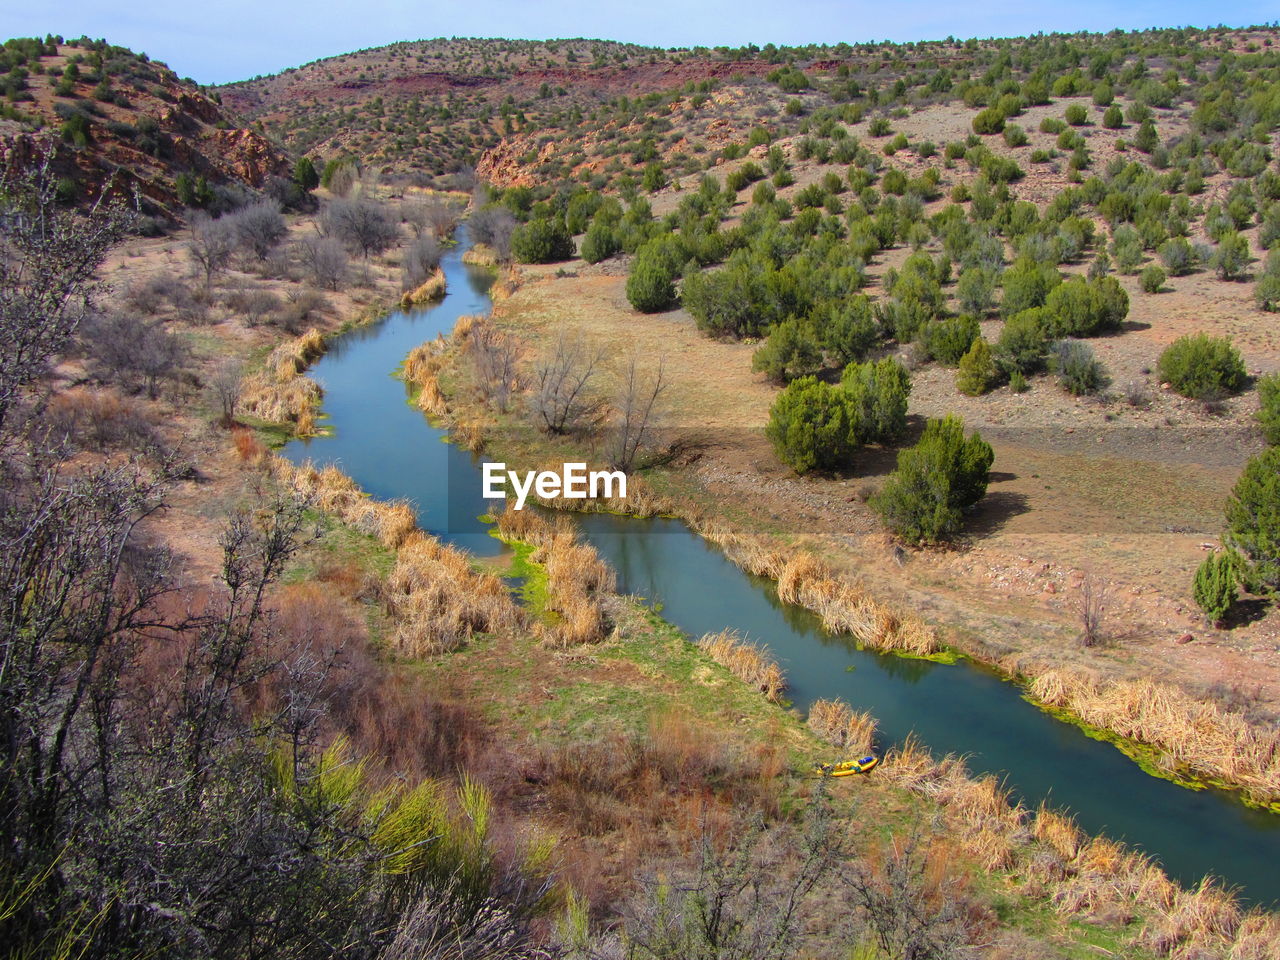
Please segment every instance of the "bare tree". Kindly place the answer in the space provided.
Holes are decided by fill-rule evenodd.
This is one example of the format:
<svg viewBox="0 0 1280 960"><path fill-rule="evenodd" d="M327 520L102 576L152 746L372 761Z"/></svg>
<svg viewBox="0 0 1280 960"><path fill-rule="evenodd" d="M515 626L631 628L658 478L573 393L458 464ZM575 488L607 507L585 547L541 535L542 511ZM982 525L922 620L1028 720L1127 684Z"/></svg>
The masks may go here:
<svg viewBox="0 0 1280 960"><path fill-rule="evenodd" d="M589 397L587 389L602 360L601 351L587 348L580 338L572 338L562 329L557 335L551 348L535 369L536 393L534 401L535 414L542 428L550 433L563 434L578 428L584 418L598 407L598 403Z"/></svg>
<svg viewBox="0 0 1280 960"><path fill-rule="evenodd" d="M949 960L963 956L968 940L959 892L951 887L944 872L930 870L929 858L917 833L905 840L892 839L880 858L858 860L841 872L855 905L860 908L883 956L895 960Z"/></svg>
<svg viewBox="0 0 1280 960"><path fill-rule="evenodd" d="M239 245L250 250L260 260L265 260L274 247L287 235L288 230L278 202L272 200L260 200L225 216L223 220L228 221Z"/></svg>
<svg viewBox="0 0 1280 960"><path fill-rule="evenodd" d="M236 248L236 235L230 224L221 220L215 220L199 212L191 217L191 237L187 245L187 253L203 274L206 292L211 288L214 276L226 268Z"/></svg>
<svg viewBox="0 0 1280 960"><path fill-rule="evenodd" d="M660 360L656 370L648 371L643 368L637 352L631 351L625 360L620 380L620 387L615 406L617 418L610 444L610 458L615 469L631 471L654 429L660 400L667 386L665 375L665 360Z"/></svg>
<svg viewBox="0 0 1280 960"><path fill-rule="evenodd" d="M224 358L215 368L208 382L209 390L221 411L221 424L225 427L229 427L235 423L235 417L241 394L243 379L243 365L239 360L232 358Z"/></svg>
<svg viewBox="0 0 1280 960"><path fill-rule="evenodd" d="M1078 604L1078 611L1081 627L1080 641L1083 646L1092 647L1102 642L1105 638L1105 623L1109 610L1111 598L1110 585L1091 571L1086 573L1081 583Z"/></svg>
<svg viewBox="0 0 1280 960"><path fill-rule="evenodd" d="M422 285L439 266L441 255L440 244L433 233L421 233L406 246L403 253L401 267L403 290L413 290Z"/></svg>
<svg viewBox="0 0 1280 960"><path fill-rule="evenodd" d="M509 260L511 253L511 238L516 226L515 217L507 210L495 207L475 209L468 220L471 239L477 243L485 243L493 249L500 260Z"/></svg>
<svg viewBox="0 0 1280 960"><path fill-rule="evenodd" d="M511 395L519 387L518 358L518 348L515 340L493 326L491 322L477 323L471 330L469 338L469 350L476 370L477 382L486 398L492 400L499 412L506 412L509 406Z"/></svg>
<svg viewBox="0 0 1280 960"><path fill-rule="evenodd" d="M347 279L348 267L348 255L342 243L335 238L317 235L302 237L294 247L295 254L316 283L328 289L336 291L342 288Z"/></svg>
<svg viewBox="0 0 1280 960"><path fill-rule="evenodd" d="M435 198L413 198L403 202L401 206L401 217L408 224L416 236L428 233L439 239L446 237L453 229L459 219L459 212L457 207Z"/></svg>
<svg viewBox="0 0 1280 960"><path fill-rule="evenodd" d="M145 389L152 400L158 396L160 381L177 376L189 353L185 340L167 331L161 320L144 320L129 314L111 312L94 315L84 324L83 337L92 365L102 379L114 382L129 390Z"/></svg>
<svg viewBox="0 0 1280 960"><path fill-rule="evenodd" d="M10 174L0 178L0 407L0 429L19 401L47 371L52 358L67 348L86 313L86 305L94 289L93 275L112 244L123 235L131 216L123 207L101 204L90 218L82 218L56 204L57 177L52 173L52 156L28 174Z"/></svg>
<svg viewBox="0 0 1280 960"><path fill-rule="evenodd" d="M336 237L351 248L359 251L366 260L372 254L380 254L394 243L399 234L397 225L381 203L366 197L356 197L352 199L335 199L326 207L322 219L326 232Z"/></svg>

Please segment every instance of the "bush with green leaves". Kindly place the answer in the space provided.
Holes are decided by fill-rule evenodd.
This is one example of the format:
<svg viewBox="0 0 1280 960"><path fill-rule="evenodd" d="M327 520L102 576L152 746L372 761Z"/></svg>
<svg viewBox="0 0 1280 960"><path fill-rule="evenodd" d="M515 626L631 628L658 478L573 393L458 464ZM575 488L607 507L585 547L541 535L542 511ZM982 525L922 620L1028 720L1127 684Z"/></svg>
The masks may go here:
<svg viewBox="0 0 1280 960"><path fill-rule="evenodd" d="M511 251L519 262L529 264L553 263L570 259L574 254L573 238L560 217L536 218L516 227L511 236Z"/></svg>
<svg viewBox="0 0 1280 960"><path fill-rule="evenodd" d="M1024 375L1041 370L1045 365L1048 343L1044 330L1043 308L1032 308L1010 317L1005 323L995 347L995 354L998 364L1007 371Z"/></svg>
<svg viewBox="0 0 1280 960"><path fill-rule="evenodd" d="M935 320L924 327L921 337L921 343L927 355L945 366L955 367L979 337L979 322L971 315L962 315L957 317Z"/></svg>
<svg viewBox="0 0 1280 960"><path fill-rule="evenodd" d="M906 431L908 401L911 388L910 376L905 367L895 358L887 357L875 362L850 363L843 371L841 384L850 404L854 437L859 444L886 444L900 439Z"/></svg>
<svg viewBox="0 0 1280 960"><path fill-rule="evenodd" d="M1239 554L1232 550L1216 551L1205 558L1197 570L1193 582L1193 598L1211 624L1217 627L1221 625L1238 599L1238 585L1242 564Z"/></svg>
<svg viewBox="0 0 1280 960"><path fill-rule="evenodd" d="M1240 280L1249 264L1249 241L1233 231L1223 234L1217 245L1217 250L1213 251L1213 267L1221 280Z"/></svg>
<svg viewBox="0 0 1280 960"><path fill-rule="evenodd" d="M1257 382L1260 407L1257 417L1260 423L1265 440L1270 446L1280 444L1280 373L1272 373L1261 376Z"/></svg>
<svg viewBox="0 0 1280 960"><path fill-rule="evenodd" d="M1270 312L1280 309L1280 248L1270 250L1263 269L1256 282L1254 291L1255 299L1260 309Z"/></svg>
<svg viewBox="0 0 1280 960"><path fill-rule="evenodd" d="M598 217L593 219L581 243L580 254L584 261L592 264L600 262L618 253L622 247L614 228L607 220Z"/></svg>
<svg viewBox="0 0 1280 960"><path fill-rule="evenodd" d="M1189 241L1183 236L1169 238L1158 247L1158 255L1165 268L1171 276L1182 276L1190 273L1197 267L1198 259L1194 249Z"/></svg>
<svg viewBox="0 0 1280 960"><path fill-rule="evenodd" d="M676 304L676 292L674 284L677 268L673 262L667 239L660 237L649 241L638 250L627 279L626 292L628 300L634 308L644 313L654 313L669 309Z"/></svg>
<svg viewBox="0 0 1280 960"><path fill-rule="evenodd" d="M990 391L999 383L1000 375L990 347L986 340L980 337L973 341L971 346L959 360L956 381L957 390L969 396L980 396Z"/></svg>
<svg viewBox="0 0 1280 960"><path fill-rule="evenodd" d="M769 421L765 432L780 460L800 473L837 470L849 465L857 446L853 408L848 393L843 389L808 376L794 380L781 392L771 408Z"/></svg>
<svg viewBox="0 0 1280 960"><path fill-rule="evenodd" d="M1108 107L1103 116L1102 123L1103 127L1109 129L1120 129L1123 125L1123 113L1119 106L1113 105Z"/></svg>
<svg viewBox="0 0 1280 960"><path fill-rule="evenodd" d="M880 491L869 502L895 535L908 542L918 544L937 543L954 537L962 528L964 510L979 502L985 494L994 452L977 432L965 438L963 421L953 415L940 420L929 420L918 444L899 453L896 468Z"/></svg>
<svg viewBox="0 0 1280 960"><path fill-rule="evenodd" d="M1133 141L1135 148L1144 153L1151 153L1159 143L1159 138L1153 121L1149 118L1142 121Z"/></svg>
<svg viewBox="0 0 1280 960"><path fill-rule="evenodd" d="M1073 340L1063 340L1055 345L1053 356L1053 367L1058 376L1060 386L1074 397L1095 394L1102 390L1109 381L1104 367L1096 358L1092 349L1088 344Z"/></svg>
<svg viewBox="0 0 1280 960"><path fill-rule="evenodd" d="M1140 284L1143 291L1149 294L1159 293L1167 278L1165 272L1162 268L1154 264L1150 264L1144 268L1140 276Z"/></svg>
<svg viewBox="0 0 1280 960"><path fill-rule="evenodd" d="M828 301L816 310L817 326L823 346L838 362L845 365L863 359L879 339L880 333L869 298L860 294L853 297Z"/></svg>
<svg viewBox="0 0 1280 960"><path fill-rule="evenodd" d="M1087 109L1082 104L1069 104L1064 113L1064 118L1067 124L1071 126L1081 126L1087 123L1088 119Z"/></svg>
<svg viewBox="0 0 1280 960"><path fill-rule="evenodd" d="M1017 124L1008 124L1003 131L1003 138L1007 146L1014 148L1024 147L1030 141L1024 128Z"/></svg>
<svg viewBox="0 0 1280 960"><path fill-rule="evenodd" d="M806 321L795 318L790 318L775 326L764 343L754 353L752 359L752 370L764 373L773 382L784 384L799 377L809 375L818 371L822 364L822 349L810 324Z"/></svg>
<svg viewBox="0 0 1280 960"><path fill-rule="evenodd" d="M1000 309L1002 315L1008 317L1034 307L1042 306L1053 289L1063 280L1055 265L1036 261L1026 256L1018 258L1004 273L1002 278L1003 294Z"/></svg>
<svg viewBox="0 0 1280 960"><path fill-rule="evenodd" d="M1170 384L1173 389L1184 396L1200 400L1215 400L1240 391L1247 384L1247 373L1240 355L1229 339L1214 337L1201 333L1179 337L1165 349L1159 358L1158 371L1160 378Z"/></svg>
<svg viewBox="0 0 1280 960"><path fill-rule="evenodd" d="M982 266L969 266L961 272L956 285L956 296L961 310L969 314L981 317L989 313L995 304L995 294L997 283L994 269Z"/></svg>
<svg viewBox="0 0 1280 960"><path fill-rule="evenodd" d="M1237 550L1247 561L1244 579L1252 591L1274 593L1280 586L1280 446L1271 446L1248 462L1228 501L1225 512L1227 531L1224 537L1224 544Z"/></svg>
<svg viewBox="0 0 1280 960"><path fill-rule="evenodd" d="M1046 298L1041 316L1044 332L1049 338L1076 337L1090 337L1118 329L1129 310L1129 296L1113 277L1103 277L1095 280L1074 276L1055 286Z"/></svg>
<svg viewBox="0 0 1280 960"><path fill-rule="evenodd" d="M1005 127L1005 116L997 107L987 107L976 114L972 122L972 128L975 133L983 135L992 135L1001 133Z"/></svg>

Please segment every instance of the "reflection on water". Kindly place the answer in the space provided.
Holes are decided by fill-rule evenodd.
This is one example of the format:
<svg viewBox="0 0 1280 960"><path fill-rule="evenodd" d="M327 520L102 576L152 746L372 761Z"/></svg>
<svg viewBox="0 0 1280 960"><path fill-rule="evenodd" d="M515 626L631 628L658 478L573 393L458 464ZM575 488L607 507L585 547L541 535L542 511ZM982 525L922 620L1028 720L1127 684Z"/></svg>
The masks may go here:
<svg viewBox="0 0 1280 960"><path fill-rule="evenodd" d="M914 733L936 753L964 753L974 771L1007 774L1015 794L1033 807L1044 798L1077 814L1082 828L1131 841L1159 858L1174 877L1191 884L1207 873L1217 874L1261 901L1280 901L1280 817L1252 810L1215 791L1193 792L1151 777L1109 745L1092 740L1023 701L1017 688L989 671L966 664L947 666L857 650L851 638L827 636L813 613L779 602L774 583L744 574L717 549L674 520L637 520L594 514L579 519L585 536L617 570L620 589L661 604L664 617L693 637L731 627L770 647L785 669L794 705L803 712L814 699L838 697L877 716L883 747ZM407 400L406 386L391 376L412 348L451 329L459 316L486 312L494 271L461 264L466 232L442 260L450 287L442 303L421 310L397 314L337 339L312 372L327 387L323 405L334 435L289 443L283 453L296 462L309 458L338 465L375 497L410 501L424 529L479 556L495 556L504 550L477 519L490 505L480 497L479 459L448 443Z"/></svg>

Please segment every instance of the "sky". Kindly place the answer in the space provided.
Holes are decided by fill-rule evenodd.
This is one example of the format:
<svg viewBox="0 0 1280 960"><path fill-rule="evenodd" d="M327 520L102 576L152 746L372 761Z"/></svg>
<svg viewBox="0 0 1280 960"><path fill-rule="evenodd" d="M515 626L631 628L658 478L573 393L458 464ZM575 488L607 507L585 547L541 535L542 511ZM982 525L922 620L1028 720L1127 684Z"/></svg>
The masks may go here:
<svg viewBox="0 0 1280 960"><path fill-rule="evenodd" d="M955 0L771 0L630 0L489 0L452 2L395 0L212 0L162 3L133 0L0 0L0 37L60 35L100 37L166 62L179 74L209 85L244 79L329 56L397 41L449 36L526 38L589 37L668 47L886 40L898 41L1022 35L1039 32L1123 29L1169 26L1251 25L1276 20L1280 10L1275 3L1226 1L1210 3L1181 0L1078 0L1046 4L1014 0L967 3Z"/></svg>

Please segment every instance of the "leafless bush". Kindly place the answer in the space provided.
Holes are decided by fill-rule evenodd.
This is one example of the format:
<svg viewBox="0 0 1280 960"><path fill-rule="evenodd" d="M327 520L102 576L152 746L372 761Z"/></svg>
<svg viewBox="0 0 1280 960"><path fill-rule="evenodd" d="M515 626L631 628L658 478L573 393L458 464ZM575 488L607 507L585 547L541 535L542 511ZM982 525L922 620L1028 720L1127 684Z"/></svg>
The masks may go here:
<svg viewBox="0 0 1280 960"><path fill-rule="evenodd" d="M599 406L597 402L589 397L587 389L602 361L600 350L590 349L579 339L571 338L563 329L535 369L536 394L534 400L534 413L542 429L555 434L562 434L578 429L586 417Z"/></svg>
<svg viewBox="0 0 1280 960"><path fill-rule="evenodd" d="M211 287L214 276L226 268L236 247L236 235L230 224L223 220L214 220L204 214L195 214L191 220L191 238L187 245L187 253L203 276L206 290Z"/></svg>
<svg viewBox="0 0 1280 960"><path fill-rule="evenodd" d="M420 287L439 266L441 255L440 244L433 233L421 233L404 248L401 265L402 289L410 292Z"/></svg>
<svg viewBox="0 0 1280 960"><path fill-rule="evenodd" d="M620 385L615 404L616 417L609 446L609 454L613 467L629 472L634 467L654 429L659 412L659 403L667 385L664 362L660 360L655 370L644 369L637 353L633 351L626 358L620 379Z"/></svg>
<svg viewBox="0 0 1280 960"><path fill-rule="evenodd" d="M327 289L336 291L342 288L347 281L348 267L348 255L342 243L336 238L317 235L301 238L294 247L295 254L314 281Z"/></svg>
<svg viewBox="0 0 1280 960"><path fill-rule="evenodd" d="M216 366L207 383L209 391L221 412L221 424L227 428L234 423L241 392L243 379L243 365L235 358L226 358Z"/></svg>
<svg viewBox="0 0 1280 960"><path fill-rule="evenodd" d="M225 216L223 220L229 222L239 247L250 251L262 261L287 234L287 228L279 206L274 200L260 200Z"/></svg>
<svg viewBox="0 0 1280 960"><path fill-rule="evenodd" d="M471 239L477 243L484 243L491 247L501 260L509 260L511 253L511 237L516 225L515 217L508 211L501 208L491 207L478 209L471 214L468 222Z"/></svg>
<svg viewBox="0 0 1280 960"><path fill-rule="evenodd" d="M961 894L955 881L947 879L945 860L931 861L919 837L913 836L905 840L893 839L878 858L858 860L842 874L853 901L864 915L869 929L884 956L906 960L947 960L964 956L968 940Z"/></svg>
<svg viewBox="0 0 1280 960"><path fill-rule="evenodd" d="M280 309L282 300L274 293L265 289L241 285L239 289L233 290L227 298L226 303L230 309L244 315L246 323L251 327L259 325L270 315Z"/></svg>
<svg viewBox="0 0 1280 960"><path fill-rule="evenodd" d="M99 377L133 391L145 389L152 400L157 397L161 380L176 378L189 353L185 341L166 330L162 322L143 320L124 313L102 313L94 316L84 324L82 336L91 364Z"/></svg>
<svg viewBox="0 0 1280 960"><path fill-rule="evenodd" d="M512 392L519 386L518 367L518 347L514 339L487 322L476 324L471 330L468 340L468 349L476 370L477 384L487 399L492 400L499 412L507 412Z"/></svg>
<svg viewBox="0 0 1280 960"><path fill-rule="evenodd" d="M429 234L439 239L446 237L453 229L458 220L459 211L455 206L438 199L414 198L403 202L401 206L401 217L410 227L416 236Z"/></svg>
<svg viewBox="0 0 1280 960"><path fill-rule="evenodd" d="M1141 380L1135 379L1127 382L1124 389L1125 400L1131 406L1137 408L1145 408L1151 404L1151 394L1145 382Z"/></svg>
<svg viewBox="0 0 1280 960"><path fill-rule="evenodd" d="M1086 574L1081 583L1077 609L1081 626L1080 640L1083 646L1092 647L1102 642L1105 638L1104 629L1111 599L1111 585L1091 572Z"/></svg>
<svg viewBox="0 0 1280 960"><path fill-rule="evenodd" d="M291 290L286 293L286 303L278 314L280 326L292 335L298 335L314 324L320 315L329 309L329 302L320 292L302 289L304 290Z"/></svg>
<svg viewBox="0 0 1280 960"><path fill-rule="evenodd" d="M357 251L366 259L372 254L380 254L394 243L399 234L398 227L383 205L368 197L356 197L351 199L336 198L326 207L322 217L322 224L326 233L337 238L352 250Z"/></svg>
<svg viewBox="0 0 1280 960"><path fill-rule="evenodd" d="M120 450L164 456L163 445L155 425L142 402L121 396L111 390L90 390L79 388L60 393L51 402L45 420L51 447L66 445L68 453L78 449L98 452Z"/></svg>

